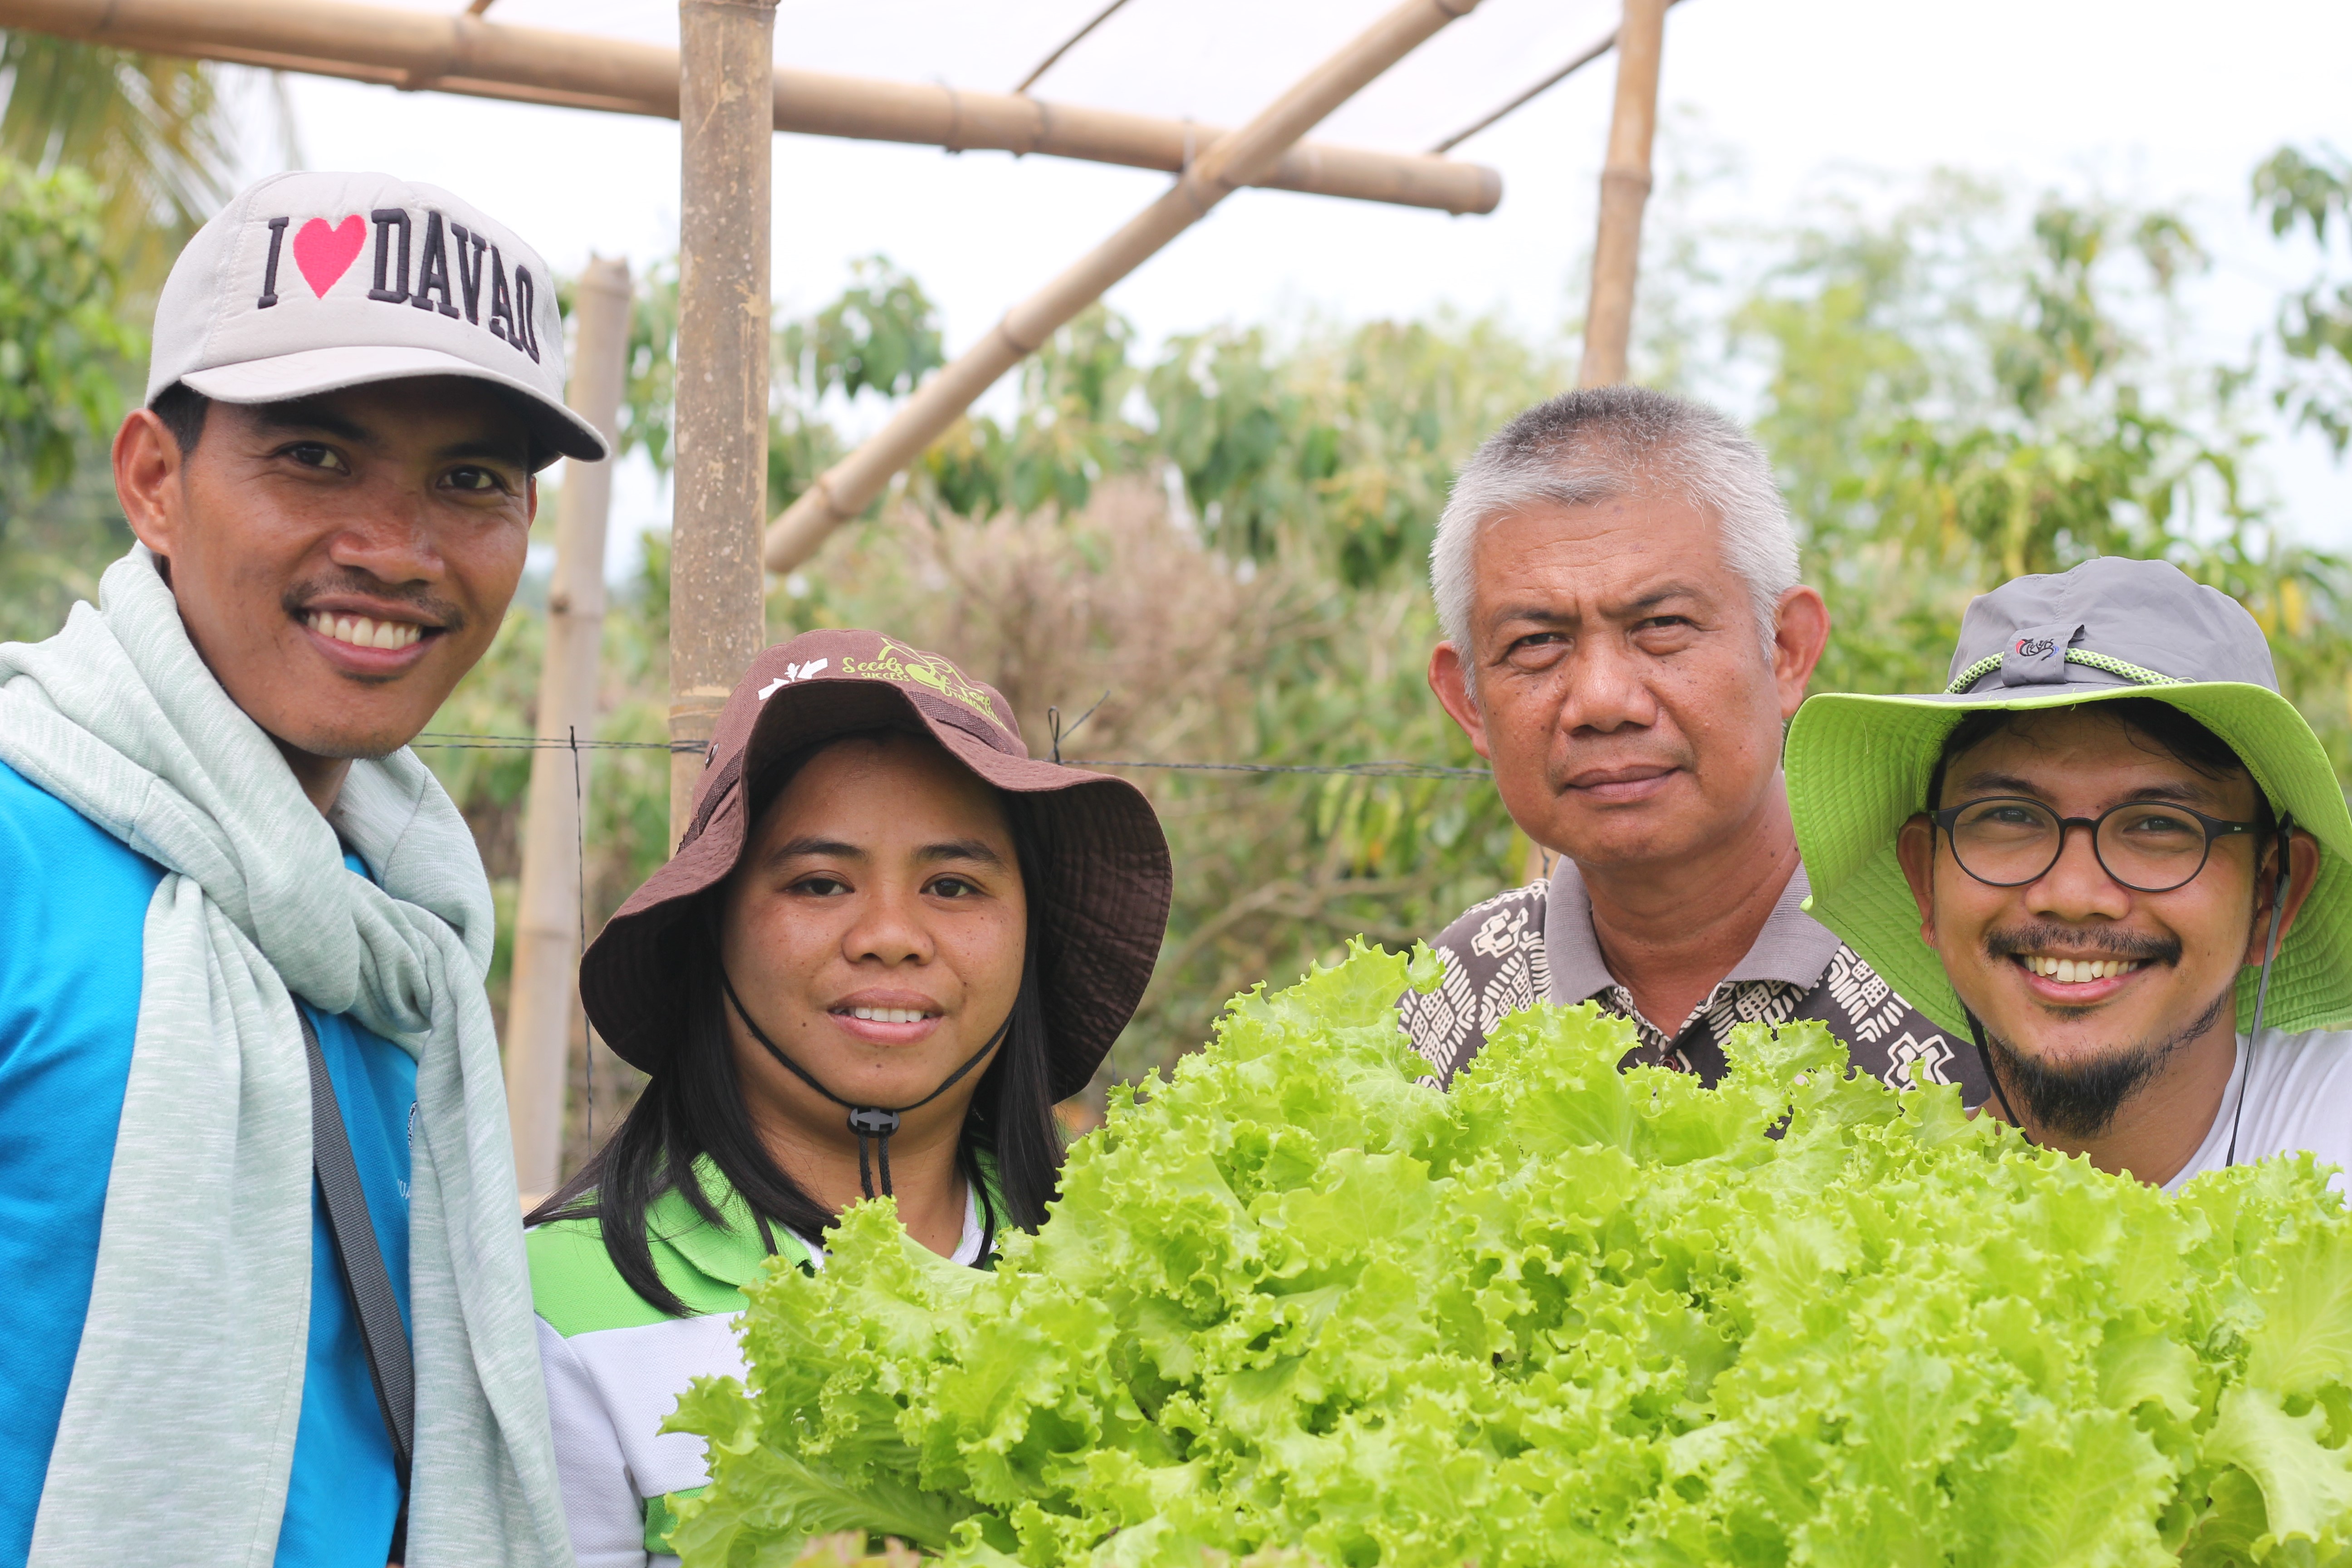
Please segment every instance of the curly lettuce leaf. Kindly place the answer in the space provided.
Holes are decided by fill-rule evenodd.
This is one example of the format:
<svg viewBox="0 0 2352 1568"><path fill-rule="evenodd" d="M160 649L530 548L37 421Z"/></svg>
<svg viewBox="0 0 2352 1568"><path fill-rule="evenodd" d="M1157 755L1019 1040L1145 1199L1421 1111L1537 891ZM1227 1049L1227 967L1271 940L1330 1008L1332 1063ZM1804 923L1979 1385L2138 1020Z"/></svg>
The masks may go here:
<svg viewBox="0 0 2352 1568"><path fill-rule="evenodd" d="M1417 1568L1633 1564L2352 1563L2352 1222L2306 1159L2201 1176L2175 1198L2031 1145L1936 1085L1899 1094L1853 1070L1819 1025L1736 1030L1720 1086L1651 1068L1620 1072L1631 1029L1593 1009L1539 1006L1500 1023L1450 1094L1433 1089L1395 1023L1399 993L1435 983L1434 958L1357 950L1287 990L1236 997L1206 1051L1114 1100L1108 1126L1075 1149L1048 1224L1009 1241L992 1275L952 1268L908 1242L885 1205L854 1210L823 1275L763 1283L743 1331L755 1392L698 1388L677 1420L712 1441L714 1481L677 1536L689 1565L782 1561L793 1531L892 1533L987 1568L1195 1568L1211 1555Z"/></svg>

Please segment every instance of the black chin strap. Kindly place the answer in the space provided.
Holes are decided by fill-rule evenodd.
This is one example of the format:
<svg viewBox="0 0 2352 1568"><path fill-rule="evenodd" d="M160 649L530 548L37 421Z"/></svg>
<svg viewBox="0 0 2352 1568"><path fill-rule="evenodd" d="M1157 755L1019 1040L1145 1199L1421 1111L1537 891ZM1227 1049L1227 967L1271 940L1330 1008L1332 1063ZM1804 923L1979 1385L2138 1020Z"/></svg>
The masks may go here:
<svg viewBox="0 0 2352 1568"><path fill-rule="evenodd" d="M893 1195L887 1152L888 1140L899 1129L902 1116L930 1103L966 1076L995 1049L1009 1031L1014 1016L1013 1011L985 1044L920 1100L898 1108L862 1106L838 1096L773 1043L749 1016L721 963L718 967L725 994L744 1026L774 1059L820 1095L848 1111L847 1124L858 1140L861 1184L866 1198ZM875 1159L869 1160L869 1141L875 1144ZM878 1193L874 1172L879 1163Z"/></svg>
<svg viewBox="0 0 2352 1568"><path fill-rule="evenodd" d="M2234 1165L2242 1123L2246 1075L2250 1075L2252 1052L2258 1040L2273 963L2276 956L2284 904L2291 879L2291 837L2294 823L2291 815L2282 815L2278 828L2278 860L2269 931L2263 951L2263 960L2249 1037L2245 1064L2240 1079L2226 1165Z"/></svg>
<svg viewBox="0 0 2352 1568"><path fill-rule="evenodd" d="M1964 1009L1964 1014L1981 1063L2006 1119L2030 1146L2038 1146L2036 1141L2025 1131L2009 1101L1990 1054L1982 1025L1972 1010Z"/></svg>

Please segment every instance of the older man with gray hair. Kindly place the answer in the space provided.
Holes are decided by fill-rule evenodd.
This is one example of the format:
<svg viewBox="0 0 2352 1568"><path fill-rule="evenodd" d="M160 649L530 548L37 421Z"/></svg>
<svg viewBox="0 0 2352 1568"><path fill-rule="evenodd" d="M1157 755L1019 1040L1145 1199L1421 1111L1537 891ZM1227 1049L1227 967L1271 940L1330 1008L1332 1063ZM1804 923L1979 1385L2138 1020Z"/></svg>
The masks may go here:
<svg viewBox="0 0 2352 1568"><path fill-rule="evenodd" d="M1664 1065L1715 1080L1726 1070L1722 1042L1738 1023L1819 1019L1849 1046L1856 1067L1901 1088L1917 1078L1960 1084L1971 1106L1987 1094L1979 1066L1802 909L1809 893L1780 769L1783 727L1801 703L1830 630L1822 595L1800 582L1796 536L1765 452L1742 428L1711 408L1622 385L1566 394L1528 410L1487 440L1459 475L1432 551L1432 581L1444 637L1429 666L1432 689L1490 764L1507 810L1536 844L1559 857L1549 878L1473 907L1434 940L1448 972L1436 992L1405 996L1403 1022L1441 1083L1465 1067L1501 1016L1541 999L1565 1005L1591 1001L1633 1021L1641 1042L1623 1065Z"/></svg>

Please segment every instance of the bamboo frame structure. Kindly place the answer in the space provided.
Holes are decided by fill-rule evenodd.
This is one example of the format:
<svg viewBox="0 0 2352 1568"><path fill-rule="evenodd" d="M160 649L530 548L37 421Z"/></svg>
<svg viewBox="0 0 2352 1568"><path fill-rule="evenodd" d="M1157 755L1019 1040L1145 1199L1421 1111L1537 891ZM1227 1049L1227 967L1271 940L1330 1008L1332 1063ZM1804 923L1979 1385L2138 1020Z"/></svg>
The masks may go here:
<svg viewBox="0 0 2352 1568"><path fill-rule="evenodd" d="M738 679L766 640L760 551L766 500L771 336L771 218L773 141L762 89L771 69L777 0L680 0L682 146L677 364L695 370L676 379L674 501L670 565L672 602L695 610L670 619L671 840L683 838L694 788L719 714Z"/></svg>
<svg viewBox="0 0 2352 1568"><path fill-rule="evenodd" d="M569 1043L580 1011L576 984L583 917L577 901L583 875L581 809L591 756L562 743L593 734L606 592L604 564L613 462L567 464L561 497L535 729L541 746L532 753L505 1037L505 1077L519 1185L527 1208L559 1184ZM623 260L592 258L577 280L570 405L612 440L615 440L627 359L632 294L629 268Z"/></svg>
<svg viewBox="0 0 2352 1568"><path fill-rule="evenodd" d="M1251 184L1305 132L1433 34L1475 7L1478 0L1407 0L1302 79L1244 127L1211 143L1163 195L1038 292L1012 309L982 341L936 373L910 395L881 430L816 479L769 528L763 555L770 571L785 572L807 558L839 524L857 515L891 479L959 418L991 384L1094 300L1208 213L1236 188Z"/></svg>
<svg viewBox="0 0 2352 1568"><path fill-rule="evenodd" d="M679 118L680 51L633 41L488 22L475 15L406 10L329 0L0 0L0 26L131 48L428 90L670 119ZM1196 153L1225 133L1216 128L1103 109L1057 104L1018 94L966 91L938 84L892 82L781 68L772 70L773 130L810 134L1063 157L1181 174ZM1490 213L1500 200L1501 178L1492 168L1443 158L1300 142L1244 182L1293 191L1469 214Z"/></svg>
<svg viewBox="0 0 2352 1568"><path fill-rule="evenodd" d="M1622 20L1617 37L1619 68L1607 155L1602 172L1592 277L1579 384L1584 387L1613 384L1625 380L1643 210L1652 184L1651 161L1655 124L1664 16L1671 0L1624 0Z"/></svg>

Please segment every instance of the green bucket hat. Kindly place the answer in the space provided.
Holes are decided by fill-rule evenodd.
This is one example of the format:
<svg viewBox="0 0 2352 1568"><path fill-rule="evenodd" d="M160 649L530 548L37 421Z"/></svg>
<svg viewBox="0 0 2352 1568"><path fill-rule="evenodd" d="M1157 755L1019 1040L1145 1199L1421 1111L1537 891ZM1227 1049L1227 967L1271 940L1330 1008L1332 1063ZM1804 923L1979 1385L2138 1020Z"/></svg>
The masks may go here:
<svg viewBox="0 0 2352 1568"><path fill-rule="evenodd" d="M2352 816L2326 754L2303 715L2281 695L2263 631L2240 604L2163 562L2109 557L2093 560L2063 574L2019 577L1974 600L1967 610L1944 692L1877 696L1822 693L1804 702L1788 733L1785 769L1800 851L1813 891L1808 908L1918 1009L1965 1038L1966 1015L1936 952L1920 939L1918 910L1895 855L1899 828L1927 805L1927 787L1947 735L1971 711L2027 710L2138 696L2163 701L2195 718L2236 751L2275 812L2287 815L2320 844L2318 879L2273 963L2263 1024L2292 1032L2352 1022ZM2251 1027L2261 969L2248 966L2237 984L2237 1027Z"/></svg>

